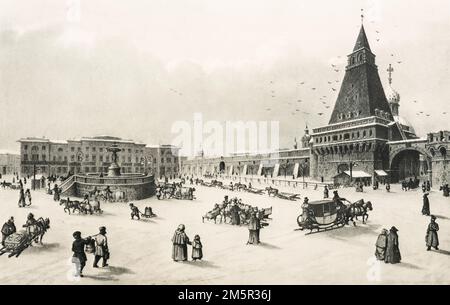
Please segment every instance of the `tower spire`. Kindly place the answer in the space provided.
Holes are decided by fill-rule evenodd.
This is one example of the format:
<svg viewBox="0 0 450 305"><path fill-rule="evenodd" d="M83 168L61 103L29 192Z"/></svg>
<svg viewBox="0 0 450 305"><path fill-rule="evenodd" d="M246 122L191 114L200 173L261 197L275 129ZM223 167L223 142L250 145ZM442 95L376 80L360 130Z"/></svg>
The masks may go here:
<svg viewBox="0 0 450 305"><path fill-rule="evenodd" d="M389 85L393 84L392 83L392 72L394 72L394 70L391 64L389 64L389 68L387 70L389 76L388 79Z"/></svg>
<svg viewBox="0 0 450 305"><path fill-rule="evenodd" d="M361 9L361 24L363 27L364 19L364 9Z"/></svg>

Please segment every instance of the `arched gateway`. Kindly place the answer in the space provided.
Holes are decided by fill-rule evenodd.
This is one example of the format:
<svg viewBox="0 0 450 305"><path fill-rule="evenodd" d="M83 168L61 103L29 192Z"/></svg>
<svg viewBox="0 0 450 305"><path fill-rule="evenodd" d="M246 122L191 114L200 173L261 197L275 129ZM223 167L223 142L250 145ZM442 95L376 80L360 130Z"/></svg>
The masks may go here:
<svg viewBox="0 0 450 305"><path fill-rule="evenodd" d="M409 147L404 147L394 148L390 153L390 163L389 161L391 182L395 183L407 179L416 177L422 180L431 180L432 166L432 156L426 149L419 146L413 146Z"/></svg>

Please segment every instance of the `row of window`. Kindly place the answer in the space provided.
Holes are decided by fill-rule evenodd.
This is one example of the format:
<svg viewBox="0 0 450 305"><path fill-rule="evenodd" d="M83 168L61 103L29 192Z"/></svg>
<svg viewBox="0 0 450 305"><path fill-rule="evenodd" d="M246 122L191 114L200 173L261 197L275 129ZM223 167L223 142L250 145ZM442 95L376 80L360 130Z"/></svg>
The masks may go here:
<svg viewBox="0 0 450 305"><path fill-rule="evenodd" d="M47 161L46 155L44 154L43 153L40 157L38 154L32 154L31 157L31 161ZM67 162L67 157L65 156L53 156L53 161L57 161L61 162L63 161ZM28 154L23 154L23 161L29 161L29 157Z"/></svg>
<svg viewBox="0 0 450 305"><path fill-rule="evenodd" d="M337 135L319 137L315 138L315 142L318 144L319 143L326 143L330 142L350 140L350 139L354 140L373 136L373 131L374 130L370 129L368 130L358 131L350 133L344 133Z"/></svg>
<svg viewBox="0 0 450 305"><path fill-rule="evenodd" d="M107 150L102 147L92 147L86 146L85 148L85 152L98 152L96 151L103 152ZM70 147L70 152L75 152L75 150L79 151L83 151L81 147L73 147L74 146ZM39 150L39 146L34 145L31 147L31 151L35 152ZM141 150L136 149L135 152L137 154L142 154L144 153L143 149L139 149ZM48 149L44 145L40 147L42 151L46 151ZM60 147L56 149L59 152L64 152L64 148ZM26 144L23 146L24 150L28 150L28 145ZM126 150L131 154L133 150L130 148Z"/></svg>
<svg viewBox="0 0 450 305"><path fill-rule="evenodd" d="M70 155L71 162L79 161L78 162L84 161L89 162L89 161L93 162L97 162L97 155L85 155L83 159L81 156ZM31 154L31 161L47 161L45 153L40 156L37 154ZM173 163L177 163L177 157L168 157L166 158L161 158L161 163ZM108 155L104 156L99 154L98 159L99 162L110 162L110 156ZM53 161L57 161L61 162L63 161L67 162L67 156L53 156ZM123 155L121 159L124 164L128 159L128 164L132 162L131 156L125 157ZM23 161L29 161L29 154L23 154ZM141 161L140 157L135 157L135 163L140 163ZM156 158L152 159L153 163L156 163Z"/></svg>
<svg viewBox="0 0 450 305"><path fill-rule="evenodd" d="M103 152L105 148L101 147L92 147L86 146L85 148L85 152ZM130 148L126 149L122 149L122 152L126 152L126 151L130 154L131 154L133 150ZM142 154L144 153L143 149L138 150L137 148L135 151L136 154ZM75 147L71 146L73 147L70 147L71 152L73 152L75 151ZM77 151L81 151L82 149L81 147L77 147ZM106 149L105 150L106 152Z"/></svg>

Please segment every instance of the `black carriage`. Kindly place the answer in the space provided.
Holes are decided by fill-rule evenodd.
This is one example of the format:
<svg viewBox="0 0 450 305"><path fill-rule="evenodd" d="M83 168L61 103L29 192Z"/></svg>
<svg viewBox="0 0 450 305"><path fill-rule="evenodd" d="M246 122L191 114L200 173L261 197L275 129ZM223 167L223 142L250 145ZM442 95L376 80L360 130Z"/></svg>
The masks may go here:
<svg viewBox="0 0 450 305"><path fill-rule="evenodd" d="M320 201L309 202L307 206L303 208L303 213L297 217L297 222L300 230L310 230L307 234L309 234L331 230L339 228L344 226L346 222L345 205L341 202L336 202L332 200L322 200Z"/></svg>

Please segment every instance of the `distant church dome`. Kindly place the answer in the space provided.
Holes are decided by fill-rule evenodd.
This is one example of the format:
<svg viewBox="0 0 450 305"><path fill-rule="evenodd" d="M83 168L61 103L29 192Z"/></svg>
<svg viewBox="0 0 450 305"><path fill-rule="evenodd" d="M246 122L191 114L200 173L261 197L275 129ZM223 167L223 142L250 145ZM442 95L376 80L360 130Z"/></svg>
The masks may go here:
<svg viewBox="0 0 450 305"><path fill-rule="evenodd" d="M389 103L399 103L400 99L400 95L397 91L393 89L391 85L388 85L385 93L386 95L386 97Z"/></svg>
<svg viewBox="0 0 450 305"><path fill-rule="evenodd" d="M302 148L306 148L309 147L310 142L312 139L311 135L309 134L309 130L308 126L306 126L304 135L303 136L301 139L302 144Z"/></svg>

